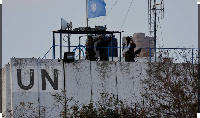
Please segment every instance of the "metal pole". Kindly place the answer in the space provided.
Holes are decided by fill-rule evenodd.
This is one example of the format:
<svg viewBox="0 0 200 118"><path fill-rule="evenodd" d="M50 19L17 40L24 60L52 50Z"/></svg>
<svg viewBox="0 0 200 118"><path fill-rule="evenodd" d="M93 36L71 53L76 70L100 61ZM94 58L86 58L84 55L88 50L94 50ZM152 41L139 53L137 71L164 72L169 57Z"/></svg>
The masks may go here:
<svg viewBox="0 0 200 118"><path fill-rule="evenodd" d="M0 69L2 69L2 20L0 22ZM2 10L3 6L2 8L2 4L0 4L0 19L2 19L2 13L3 13ZM0 109L0 110L2 114L2 106ZM2 105L2 100L0 100L1 101L0 105ZM0 90L2 93L2 87ZM2 99L2 95L0 95L1 97ZM1 85L0 83L1 86L2 84L0 81Z"/></svg>
<svg viewBox="0 0 200 118"><path fill-rule="evenodd" d="M148 28L149 26L149 0L148 1Z"/></svg>
<svg viewBox="0 0 200 118"><path fill-rule="evenodd" d="M86 24L88 28L88 4L87 6L88 0L86 0ZM87 40L88 38L88 33L87 35Z"/></svg>
<svg viewBox="0 0 200 118"><path fill-rule="evenodd" d="M111 48L112 60L113 62L113 33L112 33L111 46L112 50Z"/></svg>
<svg viewBox="0 0 200 118"><path fill-rule="evenodd" d="M79 61L80 59L81 52L80 47L80 40L82 36L79 36Z"/></svg>
<svg viewBox="0 0 200 118"><path fill-rule="evenodd" d="M68 52L70 52L70 36L68 32ZM69 28L68 26L68 30L69 32Z"/></svg>
<svg viewBox="0 0 200 118"><path fill-rule="evenodd" d="M121 61L121 31L120 33L120 63Z"/></svg>
<svg viewBox="0 0 200 118"><path fill-rule="evenodd" d="M108 62L109 60L109 46L108 48Z"/></svg>
<svg viewBox="0 0 200 118"><path fill-rule="evenodd" d="M53 31L53 59L55 59L55 35Z"/></svg>
<svg viewBox="0 0 200 118"><path fill-rule="evenodd" d="M151 0L150 1L150 36L151 34L151 28L152 30L151 25L151 21L152 23L151 18L151 10L152 12L151 4Z"/></svg>
<svg viewBox="0 0 200 118"><path fill-rule="evenodd" d="M62 59L62 32L60 30L60 59Z"/></svg>
<svg viewBox="0 0 200 118"><path fill-rule="evenodd" d="M151 48L149 48L150 52L150 64L151 62Z"/></svg>
<svg viewBox="0 0 200 118"><path fill-rule="evenodd" d="M198 4L198 113L200 113L200 11L199 13L200 9L200 4Z"/></svg>
<svg viewBox="0 0 200 118"><path fill-rule="evenodd" d="M86 22L88 28L88 5L87 4L88 0L86 0Z"/></svg>
<svg viewBox="0 0 200 118"><path fill-rule="evenodd" d="M154 11L155 15L154 22L154 43L155 57L155 63L156 61L156 0L154 0Z"/></svg>
<svg viewBox="0 0 200 118"><path fill-rule="evenodd" d="M193 47L192 49L192 66L193 64Z"/></svg>

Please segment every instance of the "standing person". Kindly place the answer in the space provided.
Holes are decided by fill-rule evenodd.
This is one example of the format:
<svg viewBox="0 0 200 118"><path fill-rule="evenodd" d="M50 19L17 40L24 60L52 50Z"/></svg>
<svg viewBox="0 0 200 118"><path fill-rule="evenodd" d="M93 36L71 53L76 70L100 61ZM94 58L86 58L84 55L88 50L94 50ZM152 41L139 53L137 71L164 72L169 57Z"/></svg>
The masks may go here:
<svg viewBox="0 0 200 118"><path fill-rule="evenodd" d="M107 48L109 43L111 42L111 36L109 39L105 41L104 40L102 36L99 37L100 41L97 45L99 48L96 49L99 50L100 60L101 61L108 61L109 60L108 57L108 48Z"/></svg>
<svg viewBox="0 0 200 118"><path fill-rule="evenodd" d="M95 56L96 54L94 50L94 41L92 36L90 36L89 35L88 40L86 44L87 48L86 46L86 59L92 61L96 60L95 59Z"/></svg>
<svg viewBox="0 0 200 118"><path fill-rule="evenodd" d="M130 48L129 49L125 54L125 61L135 62L133 61L135 61L134 58L135 58L134 49L136 46L137 45L133 42L132 38L128 37L126 37L127 43L127 48L130 43Z"/></svg>

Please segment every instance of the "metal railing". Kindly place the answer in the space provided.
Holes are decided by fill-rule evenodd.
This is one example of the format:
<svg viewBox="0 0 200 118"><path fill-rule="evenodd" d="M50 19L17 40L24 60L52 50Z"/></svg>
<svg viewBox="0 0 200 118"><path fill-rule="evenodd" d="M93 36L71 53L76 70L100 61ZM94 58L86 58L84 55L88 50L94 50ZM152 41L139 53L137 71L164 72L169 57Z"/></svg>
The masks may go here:
<svg viewBox="0 0 200 118"><path fill-rule="evenodd" d="M168 58L172 59L174 63L184 63L188 62L193 64L197 64L198 62L197 58L198 54L198 49L196 48L156 48L156 53L157 57L156 57L157 59L162 58ZM111 54L109 53L111 49L117 48L119 53L119 51L120 49L121 48L121 50L124 48L130 48L128 47L104 47L90 46L85 46L82 45L78 46L70 46L71 47L69 48L74 48L73 51L74 53L75 51L80 49L82 53L82 56L85 56L86 49L87 47L98 48L108 48L108 58L111 57L113 62L113 51L111 51ZM155 62L156 58L155 60L154 54L155 56L154 49L155 48L141 48L142 50L140 55L142 55L142 57L148 59L150 63L151 62ZM60 48L60 45L54 45L50 47L50 48L45 54L42 59L46 59L47 55L51 50L54 46L59 46ZM122 56L123 54L120 56L118 53L118 56L120 62L122 57ZM69 47L69 46L61 46L64 47ZM145 54L142 53L146 52L145 53ZM53 59L53 56L52 57Z"/></svg>

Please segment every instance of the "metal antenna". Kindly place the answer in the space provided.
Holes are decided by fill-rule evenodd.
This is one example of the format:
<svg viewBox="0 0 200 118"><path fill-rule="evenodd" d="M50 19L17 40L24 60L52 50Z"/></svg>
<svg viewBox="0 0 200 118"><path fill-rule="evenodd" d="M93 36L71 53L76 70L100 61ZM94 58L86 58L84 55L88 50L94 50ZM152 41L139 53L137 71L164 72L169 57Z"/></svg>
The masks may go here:
<svg viewBox="0 0 200 118"><path fill-rule="evenodd" d="M165 18L164 17L164 0L162 0L161 3L161 19Z"/></svg>
<svg viewBox="0 0 200 118"><path fill-rule="evenodd" d="M156 21L157 15L157 11L161 11L161 19L165 18L164 17L164 0L161 0L161 3L160 4L156 4L156 0L153 1L153 7L152 4L152 0L148 0L148 22L149 28L148 26L150 34L151 37L151 32L154 32L154 43L155 57L155 63L156 61L156 36L157 38L156 34L157 30L156 28L157 20ZM157 6L160 6L160 9L157 9ZM153 19L154 18L153 20L151 16L151 15L154 15ZM154 24L154 26L153 28L151 24Z"/></svg>
<svg viewBox="0 0 200 118"><path fill-rule="evenodd" d="M151 24L152 24L151 19L152 19L151 16L151 8L152 10L151 4L152 0L148 0L148 24L149 28L148 26L149 30L151 36L151 32L154 32L150 29L152 29Z"/></svg>

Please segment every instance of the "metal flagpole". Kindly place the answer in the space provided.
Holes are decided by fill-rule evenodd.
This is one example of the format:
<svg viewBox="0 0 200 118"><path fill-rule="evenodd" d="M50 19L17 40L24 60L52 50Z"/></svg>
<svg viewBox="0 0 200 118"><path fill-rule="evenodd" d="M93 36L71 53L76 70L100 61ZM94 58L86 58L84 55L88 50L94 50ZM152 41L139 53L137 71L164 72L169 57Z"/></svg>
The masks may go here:
<svg viewBox="0 0 200 118"><path fill-rule="evenodd" d="M87 4L88 0L86 0L86 22L88 28L88 5Z"/></svg>
<svg viewBox="0 0 200 118"><path fill-rule="evenodd" d="M88 0L86 0L86 22L88 28L88 5L87 4ZM88 39L88 35L87 33L87 38L86 39ZM85 48L87 49L87 47ZM87 50L85 51L87 52ZM88 40L86 40L86 41L87 41ZM86 56L87 58L87 55Z"/></svg>
<svg viewBox="0 0 200 118"><path fill-rule="evenodd" d="M198 113L200 113L200 4L198 4Z"/></svg>

